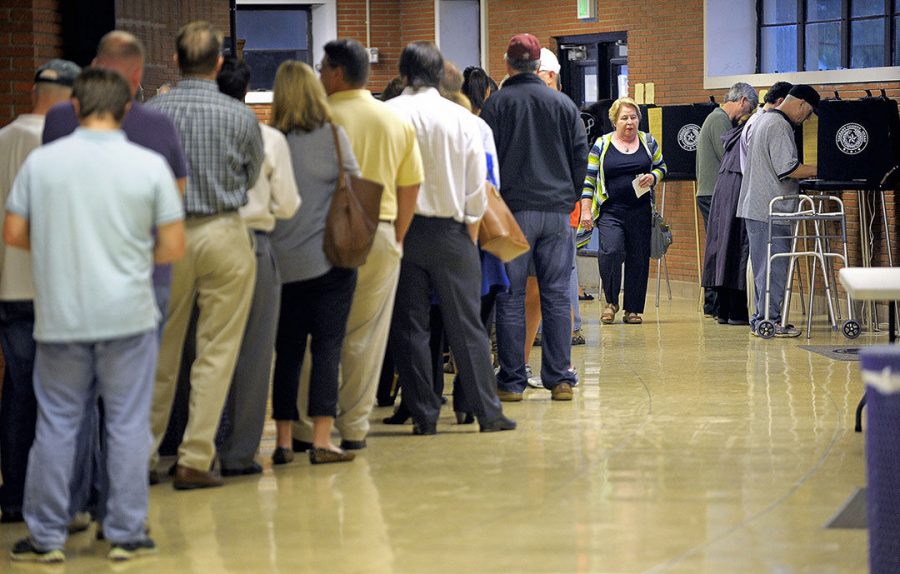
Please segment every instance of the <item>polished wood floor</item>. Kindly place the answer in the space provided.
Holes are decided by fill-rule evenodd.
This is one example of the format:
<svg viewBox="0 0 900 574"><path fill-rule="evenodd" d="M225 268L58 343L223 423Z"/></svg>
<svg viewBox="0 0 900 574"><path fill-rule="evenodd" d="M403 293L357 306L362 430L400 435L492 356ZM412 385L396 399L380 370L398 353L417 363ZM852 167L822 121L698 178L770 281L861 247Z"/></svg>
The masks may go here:
<svg viewBox="0 0 900 574"><path fill-rule="evenodd" d="M375 409L369 445L353 463L312 467L304 458L273 470L269 462L273 430L269 427L259 458L266 466L262 476L228 479L224 489L176 493L167 482L152 488L150 522L159 555L116 566L106 562L107 544L93 541L93 530L70 538L64 572L171 572L460 573L634 573L638 572L715 573L866 572L867 531L824 529L825 524L864 480L863 436L853 432L853 411L862 390L858 362L839 362L799 349L806 338L766 341L750 336L747 327L721 326L698 314L694 298L665 301L657 312L650 297L644 325L599 325L600 304L582 303L587 343L572 353L581 380L572 403L551 402L547 390L528 390L524 402L505 405L506 414L518 420L519 431L480 435L475 425L457 426L448 407L435 437L413 437L410 427L389 427L379 422L391 409ZM8 547L26 531L22 525L0 527L0 544ZM821 325L814 330L812 344L847 343ZM0 560L1 572L38 570ZM863 334L860 344L883 342L886 337Z"/></svg>

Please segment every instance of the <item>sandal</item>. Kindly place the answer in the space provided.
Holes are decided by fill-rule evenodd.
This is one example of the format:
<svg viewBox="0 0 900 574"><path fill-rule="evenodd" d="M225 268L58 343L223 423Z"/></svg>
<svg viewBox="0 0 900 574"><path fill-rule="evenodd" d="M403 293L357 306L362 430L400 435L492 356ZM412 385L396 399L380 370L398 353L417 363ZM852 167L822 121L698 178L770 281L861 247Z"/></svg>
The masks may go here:
<svg viewBox="0 0 900 574"><path fill-rule="evenodd" d="M618 305L611 303L609 303L602 313L600 318L602 323L606 324L610 324L614 322L616 314L618 310Z"/></svg>
<svg viewBox="0 0 900 574"><path fill-rule="evenodd" d="M626 312L622 321L627 324L641 324L642 320L641 316L637 313L633 312Z"/></svg>

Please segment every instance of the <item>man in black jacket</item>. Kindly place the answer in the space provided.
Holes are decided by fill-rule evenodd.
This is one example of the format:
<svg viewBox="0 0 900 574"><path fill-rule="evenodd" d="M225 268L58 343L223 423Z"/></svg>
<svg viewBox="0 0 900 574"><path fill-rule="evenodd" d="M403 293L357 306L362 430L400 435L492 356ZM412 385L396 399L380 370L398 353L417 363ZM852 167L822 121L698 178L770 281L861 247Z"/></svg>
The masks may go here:
<svg viewBox="0 0 900 574"><path fill-rule="evenodd" d="M510 281L510 293L497 298L497 330L500 371L497 377L500 399L506 401L521 401L526 384L524 354L524 294L530 258L534 260L541 296L543 330L541 378L545 387L550 389L554 400L572 400L572 388L578 381L570 369L571 317L568 289L574 248L569 227L569 215L579 198L585 174L588 150L585 132L577 108L569 98L560 92L549 89L536 73L540 63L540 42L531 34L518 34L510 40L505 57L509 76L502 89L488 99L481 116L493 130L501 173L501 193L529 241L532 252L509 263L507 269Z"/></svg>

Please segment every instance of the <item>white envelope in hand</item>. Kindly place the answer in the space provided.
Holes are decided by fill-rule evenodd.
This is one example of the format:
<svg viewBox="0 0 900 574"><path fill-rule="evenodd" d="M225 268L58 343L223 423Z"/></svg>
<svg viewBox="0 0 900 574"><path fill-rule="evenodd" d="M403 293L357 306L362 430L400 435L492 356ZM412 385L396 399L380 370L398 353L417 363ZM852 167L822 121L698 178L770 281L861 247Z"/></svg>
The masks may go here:
<svg viewBox="0 0 900 574"><path fill-rule="evenodd" d="M632 183L634 191L635 191L636 197L640 198L645 194L651 189L649 185L645 187L641 187L639 181L643 174L639 174L641 175L636 176Z"/></svg>

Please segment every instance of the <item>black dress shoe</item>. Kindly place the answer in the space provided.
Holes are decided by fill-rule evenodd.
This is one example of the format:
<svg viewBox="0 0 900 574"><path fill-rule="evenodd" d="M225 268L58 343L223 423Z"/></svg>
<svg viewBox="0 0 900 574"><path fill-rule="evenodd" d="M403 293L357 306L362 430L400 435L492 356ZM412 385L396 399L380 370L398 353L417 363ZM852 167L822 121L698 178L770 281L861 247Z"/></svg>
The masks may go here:
<svg viewBox="0 0 900 574"><path fill-rule="evenodd" d="M263 468L259 464L254 462L251 466L240 468L228 468L222 467L220 472L223 477L243 476L248 475L260 474L263 472Z"/></svg>
<svg viewBox="0 0 900 574"><path fill-rule="evenodd" d="M470 412L455 411L455 413L457 424L470 424L474 423L474 414Z"/></svg>
<svg viewBox="0 0 900 574"><path fill-rule="evenodd" d="M403 412L399 409L393 413L395 414L385 418L381 421L385 424L390 425L401 425L406 424L410 417L410 416L407 412Z"/></svg>
<svg viewBox="0 0 900 574"><path fill-rule="evenodd" d="M365 439L359 440L351 440L343 439L340 444L340 448L343 450L359 450L364 449L368 446Z"/></svg>
<svg viewBox="0 0 900 574"><path fill-rule="evenodd" d="M436 423L420 423L413 421L413 435L436 435L437 433Z"/></svg>
<svg viewBox="0 0 900 574"><path fill-rule="evenodd" d="M21 509L17 510L11 509L2 509L2 515L0 515L0 523L19 523L24 522L24 518Z"/></svg>
<svg viewBox="0 0 900 574"><path fill-rule="evenodd" d="M294 453L300 452L304 452L308 451L314 447L312 443L296 439L292 439L292 449Z"/></svg>
<svg viewBox="0 0 900 574"><path fill-rule="evenodd" d="M160 473L155 469L151 469L148 474L148 485L152 486L160 483Z"/></svg>
<svg viewBox="0 0 900 574"><path fill-rule="evenodd" d="M517 424L515 421L504 416L500 415L498 418L480 425L480 432L495 432L499 431L516 430Z"/></svg>

